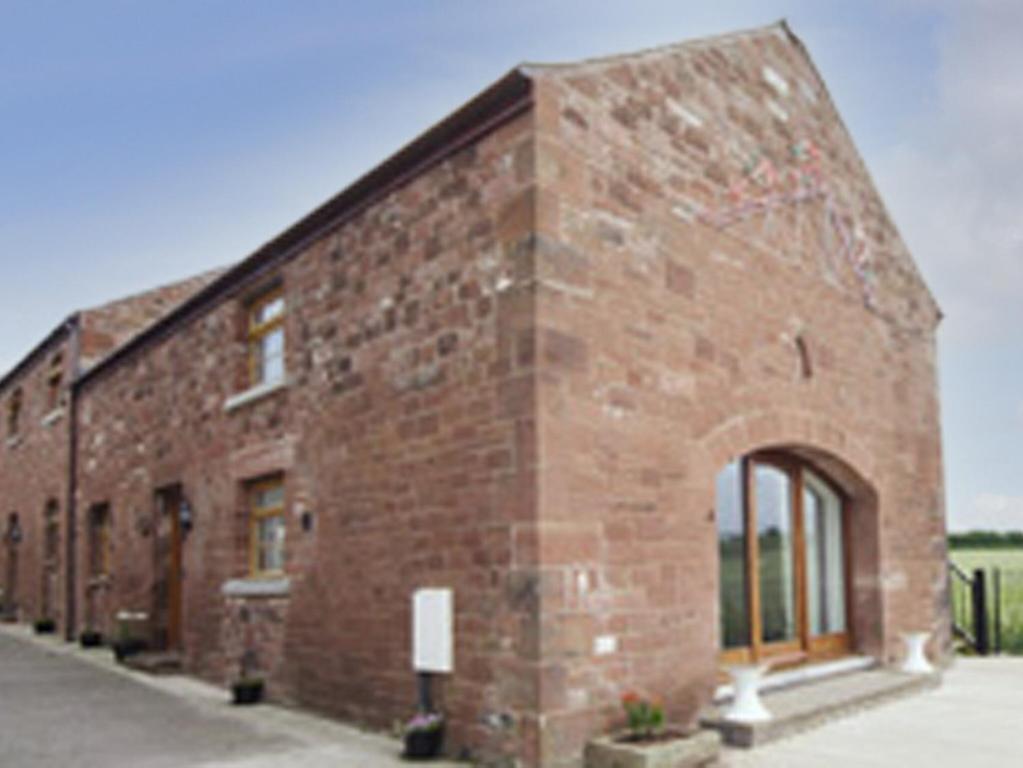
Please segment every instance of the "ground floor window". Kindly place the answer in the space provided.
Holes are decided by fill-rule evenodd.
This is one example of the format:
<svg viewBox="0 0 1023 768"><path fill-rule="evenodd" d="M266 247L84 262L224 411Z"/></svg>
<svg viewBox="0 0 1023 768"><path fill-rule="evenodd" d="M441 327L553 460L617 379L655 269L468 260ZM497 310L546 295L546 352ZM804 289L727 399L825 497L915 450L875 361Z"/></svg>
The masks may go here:
<svg viewBox="0 0 1023 768"><path fill-rule="evenodd" d="M265 576L283 573L285 553L285 489L282 475L252 483L249 488L250 512L250 573L256 576Z"/></svg>
<svg viewBox="0 0 1023 768"><path fill-rule="evenodd" d="M719 473L716 484L716 508L719 548L721 640L723 653L729 660L746 661L776 656L804 657L833 655L848 650L846 522L841 495L831 483L804 462L786 455L756 454L732 462Z"/></svg>
<svg viewBox="0 0 1023 768"><path fill-rule="evenodd" d="M110 513L108 504L97 504L90 510L88 535L89 569L91 577L101 577L110 573L111 549L110 522Z"/></svg>

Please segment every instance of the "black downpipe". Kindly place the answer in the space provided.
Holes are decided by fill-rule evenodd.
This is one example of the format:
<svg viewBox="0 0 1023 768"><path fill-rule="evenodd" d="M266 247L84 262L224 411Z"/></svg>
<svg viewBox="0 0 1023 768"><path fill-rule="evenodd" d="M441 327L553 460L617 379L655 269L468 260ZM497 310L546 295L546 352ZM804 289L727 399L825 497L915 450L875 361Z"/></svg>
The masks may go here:
<svg viewBox="0 0 1023 768"><path fill-rule="evenodd" d="M69 420L68 425L69 445L66 514L66 582L65 639L69 642L74 642L76 638L77 616L77 511L78 416L77 380L79 372L80 344L79 326L76 317L71 323L70 332L71 358L69 367L70 377L68 414Z"/></svg>

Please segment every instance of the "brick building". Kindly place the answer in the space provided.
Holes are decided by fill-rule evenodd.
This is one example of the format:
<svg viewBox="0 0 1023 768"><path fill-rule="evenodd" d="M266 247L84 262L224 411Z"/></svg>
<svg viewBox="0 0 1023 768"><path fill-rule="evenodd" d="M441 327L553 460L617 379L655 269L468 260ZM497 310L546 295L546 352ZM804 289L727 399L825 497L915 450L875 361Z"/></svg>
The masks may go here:
<svg viewBox="0 0 1023 768"><path fill-rule="evenodd" d="M438 680L437 698L451 719L449 744L486 761L533 766L578 766L584 740L616 723L618 695L629 688L665 696L672 718L689 722L711 697L722 660L783 658L793 663L857 652L892 661L904 630L934 631L933 654L948 651L942 463L934 346L939 313L802 44L782 25L574 65L523 65L79 376L75 382L76 625L111 632L111 615L124 608L148 613L155 646L178 652L187 671L224 683L243 660L267 677L270 695L378 728L408 714L416 693L410 661L410 595L419 587L449 587L454 593L454 671ZM7 463L0 481L16 488Z"/></svg>
<svg viewBox="0 0 1023 768"><path fill-rule="evenodd" d="M70 457L72 410L70 391L72 381L118 347L215 278L220 272L215 271L98 307L75 312L59 325L0 380L0 401L3 405L4 444L0 454L0 481L4 502L0 571L3 575L3 612L9 618L31 620L48 617L64 628L67 599L66 563L69 556L67 530L71 476Z"/></svg>

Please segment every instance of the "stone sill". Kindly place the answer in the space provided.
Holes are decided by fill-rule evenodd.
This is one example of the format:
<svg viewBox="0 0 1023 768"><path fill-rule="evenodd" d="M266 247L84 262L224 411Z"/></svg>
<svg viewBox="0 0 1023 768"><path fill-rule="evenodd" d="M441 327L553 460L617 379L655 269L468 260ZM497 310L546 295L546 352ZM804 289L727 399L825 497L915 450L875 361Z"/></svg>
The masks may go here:
<svg viewBox="0 0 1023 768"><path fill-rule="evenodd" d="M287 597L290 593L290 578L283 576L278 578L243 578L227 580L221 587L222 594L226 597L242 598L251 597L257 598L274 597Z"/></svg>
<svg viewBox="0 0 1023 768"><path fill-rule="evenodd" d="M45 415L41 420L40 424L44 427L47 427L59 421L64 415L64 408L58 408Z"/></svg>
<svg viewBox="0 0 1023 768"><path fill-rule="evenodd" d="M241 407L274 394L287 388L289 383L286 378L276 382L260 384L249 389L231 396L226 400L223 407L225 412L231 412Z"/></svg>

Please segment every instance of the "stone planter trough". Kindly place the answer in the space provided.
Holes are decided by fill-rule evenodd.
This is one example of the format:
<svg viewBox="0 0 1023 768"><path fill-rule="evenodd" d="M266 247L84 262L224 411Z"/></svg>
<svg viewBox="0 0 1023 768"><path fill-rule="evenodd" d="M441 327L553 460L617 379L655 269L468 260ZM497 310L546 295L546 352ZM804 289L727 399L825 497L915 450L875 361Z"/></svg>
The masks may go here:
<svg viewBox="0 0 1023 768"><path fill-rule="evenodd" d="M598 738L589 742L585 749L584 768L698 768L715 765L721 751L721 737L716 731L700 730L687 736L648 743L633 743L621 741L623 733Z"/></svg>

